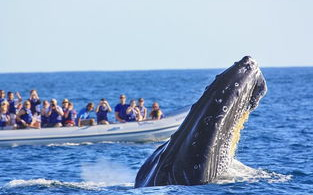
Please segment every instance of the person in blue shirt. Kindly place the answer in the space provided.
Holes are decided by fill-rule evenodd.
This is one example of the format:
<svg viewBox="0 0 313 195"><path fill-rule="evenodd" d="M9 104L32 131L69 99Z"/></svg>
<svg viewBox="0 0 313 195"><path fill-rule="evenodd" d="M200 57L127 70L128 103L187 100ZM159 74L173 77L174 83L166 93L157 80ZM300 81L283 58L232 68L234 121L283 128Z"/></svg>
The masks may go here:
<svg viewBox="0 0 313 195"><path fill-rule="evenodd" d="M49 118L49 127L62 127L62 118L64 114L64 113L61 107L57 105L57 100L55 99L51 99L50 103L50 107L48 111L47 115Z"/></svg>
<svg viewBox="0 0 313 195"><path fill-rule="evenodd" d="M100 101L100 102L96 109L97 117L97 123L100 124L109 124L108 120L107 113L112 111L112 110L107 100L103 98Z"/></svg>
<svg viewBox="0 0 313 195"><path fill-rule="evenodd" d="M0 104L1 105L0 110L0 129L3 130L1 129L5 129L9 126L10 122L10 116L8 112L8 103L6 101L2 101Z"/></svg>
<svg viewBox="0 0 313 195"><path fill-rule="evenodd" d="M88 103L86 107L81 110L80 111L77 116L76 121L76 125L81 127L82 126L95 125L95 121L94 104L92 103Z"/></svg>
<svg viewBox="0 0 313 195"><path fill-rule="evenodd" d="M26 100L23 105L23 108L18 112L16 116L16 120L18 125L18 128L40 128L40 124L35 120L34 121L33 116L31 112L31 104L29 100Z"/></svg>
<svg viewBox="0 0 313 195"><path fill-rule="evenodd" d="M18 105L22 103L22 98L20 94L18 93L20 92L16 92L17 99L15 99L14 94L13 92L8 92L7 94L8 110L8 111L10 115L11 122L10 122L13 127L16 127L16 119L17 109Z"/></svg>
<svg viewBox="0 0 313 195"><path fill-rule="evenodd" d="M122 123L126 122L128 117L127 116L126 111L129 106L130 105L126 104L126 97L123 93L121 96L120 94L120 103L115 106L115 117L118 122Z"/></svg>
<svg viewBox="0 0 313 195"><path fill-rule="evenodd" d="M40 109L41 103L41 102L37 92L37 90L31 90L30 93L30 98L28 100L30 101L31 105L31 111L33 116L34 114L34 117L38 119L41 113L41 107Z"/></svg>

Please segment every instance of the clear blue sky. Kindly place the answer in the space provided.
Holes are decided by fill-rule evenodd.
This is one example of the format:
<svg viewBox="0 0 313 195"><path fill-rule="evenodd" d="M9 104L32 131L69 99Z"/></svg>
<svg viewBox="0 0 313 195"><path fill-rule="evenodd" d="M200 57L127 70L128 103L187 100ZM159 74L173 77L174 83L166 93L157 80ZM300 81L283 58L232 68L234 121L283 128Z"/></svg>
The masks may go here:
<svg viewBox="0 0 313 195"><path fill-rule="evenodd" d="M308 0L179 0L65 0L0 0L0 72L17 72L87 70L122 70L208 68L227 67L243 56L248 54L257 59L261 66L304 66L313 65L313 1Z"/></svg>

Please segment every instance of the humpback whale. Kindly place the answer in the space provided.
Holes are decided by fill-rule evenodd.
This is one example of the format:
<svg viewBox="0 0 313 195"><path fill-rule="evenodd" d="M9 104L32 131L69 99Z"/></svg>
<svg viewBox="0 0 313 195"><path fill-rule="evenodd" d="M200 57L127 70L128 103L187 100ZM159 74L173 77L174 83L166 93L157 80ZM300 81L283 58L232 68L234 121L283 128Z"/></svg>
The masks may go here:
<svg viewBox="0 0 313 195"><path fill-rule="evenodd" d="M176 132L147 159L138 171L135 182L135 188L139 187L171 185L199 185L209 183L216 181L219 176L227 171L231 161L234 157L238 142L240 138L240 131L243 127L244 122L248 119L249 113L257 107L261 98L265 95L267 88L266 83L261 71L258 66L257 62L249 56L245 56L240 61L236 62L222 73L216 76L215 80L206 88L203 94L197 102L193 104L187 116Z"/></svg>

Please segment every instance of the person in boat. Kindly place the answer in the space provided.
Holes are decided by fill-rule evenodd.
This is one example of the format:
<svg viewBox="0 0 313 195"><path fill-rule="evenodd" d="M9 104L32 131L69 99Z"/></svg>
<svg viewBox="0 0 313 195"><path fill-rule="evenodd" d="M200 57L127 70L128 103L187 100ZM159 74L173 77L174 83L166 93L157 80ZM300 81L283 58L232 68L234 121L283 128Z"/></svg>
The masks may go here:
<svg viewBox="0 0 313 195"><path fill-rule="evenodd" d="M126 122L127 118L127 116L126 111L129 106L130 105L126 104L126 97L123 93L121 96L120 94L120 103L115 106L115 117L118 122L122 123Z"/></svg>
<svg viewBox="0 0 313 195"><path fill-rule="evenodd" d="M165 117L164 116L164 115L160 108L158 103L156 102L154 102L152 106L152 110L150 114L150 116L152 120L159 120Z"/></svg>
<svg viewBox="0 0 313 195"><path fill-rule="evenodd" d="M8 111L8 102L6 101L2 101L0 105L1 105L0 112L0 129L3 130L10 128L10 121L11 121L9 112Z"/></svg>
<svg viewBox="0 0 313 195"><path fill-rule="evenodd" d="M94 104L90 102L91 103L88 103L86 107L81 110L80 111L77 116L76 123L77 126L84 126L95 125L94 108Z"/></svg>
<svg viewBox="0 0 313 195"><path fill-rule="evenodd" d="M5 97L5 91L4 90L0 90L0 104L6 100Z"/></svg>
<svg viewBox="0 0 313 195"><path fill-rule="evenodd" d="M141 121L142 119L142 115L141 117L140 111L136 105L136 101L131 99L130 104L126 111L127 117L126 121L128 122L137 121Z"/></svg>
<svg viewBox="0 0 313 195"><path fill-rule="evenodd" d="M8 113L9 111L11 121L10 124L14 127L16 127L16 120L17 108L20 103L21 105L22 99L22 98L20 94L18 93L20 92L16 92L16 95L17 99L15 99L14 94L13 92L8 92L7 95L8 109Z"/></svg>
<svg viewBox="0 0 313 195"><path fill-rule="evenodd" d="M64 114L64 113L61 107L57 105L57 100L55 99L51 99L50 103L50 107L48 111L47 115L49 118L49 127L62 127L62 118Z"/></svg>
<svg viewBox="0 0 313 195"><path fill-rule="evenodd" d="M49 101L45 100L44 99L41 111L41 127L48 127L49 125L49 121L48 110L49 112L50 105Z"/></svg>
<svg viewBox="0 0 313 195"><path fill-rule="evenodd" d="M63 127L66 119L66 117L65 116L68 111L69 103L69 101L66 97L64 100L63 98L62 105L62 109L64 114L62 118L62 121Z"/></svg>
<svg viewBox="0 0 313 195"><path fill-rule="evenodd" d="M107 114L112 111L112 110L108 102L105 98L102 98L100 101L100 102L96 109L97 117L97 123L100 124L109 124Z"/></svg>
<svg viewBox="0 0 313 195"><path fill-rule="evenodd" d="M68 102L68 106L67 110L64 114L64 118L65 118L63 125L67 127L75 126L75 122L77 115L77 113L75 109L74 108L74 104L72 102Z"/></svg>
<svg viewBox="0 0 313 195"><path fill-rule="evenodd" d="M18 127L19 128L21 129L30 127L31 128L40 128L40 124L37 123L35 119L33 119L33 116L31 110L31 104L29 100L26 100L23 104L23 108L18 112L16 116L16 120Z"/></svg>
<svg viewBox="0 0 313 195"><path fill-rule="evenodd" d="M31 90L30 92L30 96L29 100L31 104L31 111L33 116L37 115L38 116L39 116L41 111L40 108L41 103L40 99L36 90Z"/></svg>
<svg viewBox="0 0 313 195"><path fill-rule="evenodd" d="M144 105L144 100L143 98L139 98L138 100L138 104L137 108L139 109L142 119L142 120L146 120L147 118L147 109Z"/></svg>

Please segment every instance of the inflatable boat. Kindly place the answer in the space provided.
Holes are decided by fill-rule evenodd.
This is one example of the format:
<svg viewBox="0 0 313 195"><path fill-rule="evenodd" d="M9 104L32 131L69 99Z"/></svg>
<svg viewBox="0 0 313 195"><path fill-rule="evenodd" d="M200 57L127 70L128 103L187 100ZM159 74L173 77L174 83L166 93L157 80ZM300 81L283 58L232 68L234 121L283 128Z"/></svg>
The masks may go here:
<svg viewBox="0 0 313 195"><path fill-rule="evenodd" d="M34 145L38 145L65 143L101 142L105 141L114 142L145 142L162 141L168 139L172 133L176 131L186 116L189 110L185 108L170 115L160 120L150 120L138 122L119 123L106 125L101 125L78 127L43 128L39 129L8 130L0 130L0 146Z"/></svg>

